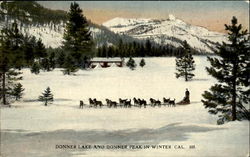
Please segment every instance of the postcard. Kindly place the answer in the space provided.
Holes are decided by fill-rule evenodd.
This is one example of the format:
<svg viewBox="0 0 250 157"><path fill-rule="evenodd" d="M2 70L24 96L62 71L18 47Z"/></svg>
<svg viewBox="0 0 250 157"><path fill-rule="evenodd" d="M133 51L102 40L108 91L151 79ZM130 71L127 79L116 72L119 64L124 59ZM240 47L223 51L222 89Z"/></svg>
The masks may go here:
<svg viewBox="0 0 250 157"><path fill-rule="evenodd" d="M162 157L249 157L250 84L249 77L250 52L249 23L249 1L241 0L237 1L0 1L0 26L1 30L0 41L0 153L0 157L78 157L87 156L106 157L127 157L131 156Z"/></svg>

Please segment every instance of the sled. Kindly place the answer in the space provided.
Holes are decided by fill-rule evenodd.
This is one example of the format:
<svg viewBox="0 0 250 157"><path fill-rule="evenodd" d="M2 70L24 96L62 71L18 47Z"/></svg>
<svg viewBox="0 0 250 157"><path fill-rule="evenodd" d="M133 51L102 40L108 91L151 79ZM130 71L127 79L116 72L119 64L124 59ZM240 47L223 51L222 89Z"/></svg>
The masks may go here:
<svg viewBox="0 0 250 157"><path fill-rule="evenodd" d="M182 101L179 102L175 104L180 105L186 105L190 104L190 102Z"/></svg>

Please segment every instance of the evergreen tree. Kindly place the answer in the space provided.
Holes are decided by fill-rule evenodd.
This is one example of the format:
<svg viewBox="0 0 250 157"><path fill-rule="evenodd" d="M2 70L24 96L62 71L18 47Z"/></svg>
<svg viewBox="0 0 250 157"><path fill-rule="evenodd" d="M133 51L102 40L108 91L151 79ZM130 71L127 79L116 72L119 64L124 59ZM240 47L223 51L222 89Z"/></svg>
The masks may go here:
<svg viewBox="0 0 250 157"><path fill-rule="evenodd" d="M152 51L152 45L149 39L147 39L146 42L145 47L146 55L151 56L153 56Z"/></svg>
<svg viewBox="0 0 250 157"><path fill-rule="evenodd" d="M120 57L125 57L124 48L124 44L122 39L119 39L118 46L119 51L120 53Z"/></svg>
<svg viewBox="0 0 250 157"><path fill-rule="evenodd" d="M18 29L18 25L14 22L10 28L6 27L1 30L0 47L0 84L0 98L2 99L2 103L5 105L9 104L8 103L7 99L10 98L12 89L17 81L22 79L22 77L18 76L22 73L17 71L16 72L16 68L21 68L23 61L21 48L22 42L22 35L19 31Z"/></svg>
<svg viewBox="0 0 250 157"><path fill-rule="evenodd" d="M55 57L55 53L53 50L49 55L48 60L50 68L51 69L55 69L56 63Z"/></svg>
<svg viewBox="0 0 250 157"><path fill-rule="evenodd" d="M229 43L224 43L219 47L219 51L215 52L219 57L208 57L209 62L211 63L211 67L205 67L209 74L218 80L218 82L210 88L210 91L205 91L202 95L204 99L202 101L205 107L209 109L208 113L215 114L219 114L218 124L222 124L227 121L232 121L237 120L246 119L250 120L250 112L243 106L250 103L250 87L249 89L250 81L250 69L249 71L250 63L249 35L247 40L247 30L242 30L242 25L237 23L237 18L233 17L231 21L231 25L225 25L225 28L228 32Z"/></svg>
<svg viewBox="0 0 250 157"><path fill-rule="evenodd" d="M2 77L0 81L1 83L0 87L1 87L0 89L1 97L3 100L3 104L5 105L9 104L9 102L8 100L12 99L11 98L12 95L13 97L13 92L17 81L22 80L22 77L18 75L22 74L22 73L14 69L10 69L6 72L5 73L5 78L3 77L4 73L0 74Z"/></svg>
<svg viewBox="0 0 250 157"><path fill-rule="evenodd" d="M44 94L43 92L41 96L39 96L38 100L44 102L45 102L45 106L47 106L49 102L52 102L53 100L53 95L49 87L47 87L45 91L44 90Z"/></svg>
<svg viewBox="0 0 250 157"><path fill-rule="evenodd" d="M146 66L144 65L146 64L144 59L141 59L140 63L138 64L142 67Z"/></svg>
<svg viewBox="0 0 250 157"><path fill-rule="evenodd" d="M63 68L63 74L66 75L71 75L71 74L76 72L78 69L76 65L75 64L73 57L71 55L67 55L65 59L65 61L63 65L64 70Z"/></svg>
<svg viewBox="0 0 250 157"><path fill-rule="evenodd" d="M42 44L42 39L41 41L40 37L36 44L35 49L35 56L39 61L40 63L41 61L41 59L47 57L46 49L43 43Z"/></svg>
<svg viewBox="0 0 250 157"><path fill-rule="evenodd" d="M24 89L21 83L19 83L14 86L11 96L12 94L15 98L15 100L18 100L22 98L23 93Z"/></svg>
<svg viewBox="0 0 250 157"><path fill-rule="evenodd" d="M127 66L132 70L134 70L136 67L137 66L134 59L133 59L131 56L126 64L126 66Z"/></svg>
<svg viewBox="0 0 250 157"><path fill-rule="evenodd" d="M102 57L102 47L98 47L97 51L97 55L95 56L99 57Z"/></svg>
<svg viewBox="0 0 250 157"><path fill-rule="evenodd" d="M58 49L56 52L55 57L56 67L62 68L62 67L64 63L65 57L65 53L61 50L63 49Z"/></svg>
<svg viewBox="0 0 250 157"><path fill-rule="evenodd" d="M22 48L24 52L24 59L27 66L31 66L33 63L35 58L35 54L34 52L35 50L34 45L36 45L36 41L35 37L30 37L26 35L24 38L24 43L22 47Z"/></svg>
<svg viewBox="0 0 250 157"><path fill-rule="evenodd" d="M107 48L106 43L104 46L103 44L102 51L102 57L108 57L107 52Z"/></svg>
<svg viewBox="0 0 250 157"><path fill-rule="evenodd" d="M139 49L139 56L144 57L145 57L145 48L143 44L141 42Z"/></svg>
<svg viewBox="0 0 250 157"><path fill-rule="evenodd" d="M86 56L84 56L83 59L83 66L84 68L88 68L89 67L91 58L90 58Z"/></svg>
<svg viewBox="0 0 250 157"><path fill-rule="evenodd" d="M94 54L92 53L93 47L93 43L90 30L89 29L89 25L85 16L83 15L82 10L77 3L73 2L75 3L71 3L70 10L68 14L68 22L67 22L64 34L64 38L63 47L65 50L71 54L78 67L82 67L86 64L83 59L87 56L88 58L92 56Z"/></svg>
<svg viewBox="0 0 250 157"><path fill-rule="evenodd" d="M41 68L45 71L51 71L51 67L49 63L49 59L46 57L47 58L42 58L40 62Z"/></svg>
<svg viewBox="0 0 250 157"><path fill-rule="evenodd" d="M64 55L63 51L59 51L57 55L56 62L59 67L62 68L65 60L65 53Z"/></svg>
<svg viewBox="0 0 250 157"><path fill-rule="evenodd" d="M30 68L31 72L31 73L38 74L40 73L40 64L39 66L38 62L34 62L32 65L31 70Z"/></svg>
<svg viewBox="0 0 250 157"><path fill-rule="evenodd" d="M180 56L179 55L176 59L176 67L177 73L174 74L176 74L176 78L183 77L185 78L185 81L187 81L193 78L194 77L194 73L193 75L192 71L195 70L194 60L192 55L191 52L190 46L188 45L186 41L185 40L183 45L184 49L184 55Z"/></svg>

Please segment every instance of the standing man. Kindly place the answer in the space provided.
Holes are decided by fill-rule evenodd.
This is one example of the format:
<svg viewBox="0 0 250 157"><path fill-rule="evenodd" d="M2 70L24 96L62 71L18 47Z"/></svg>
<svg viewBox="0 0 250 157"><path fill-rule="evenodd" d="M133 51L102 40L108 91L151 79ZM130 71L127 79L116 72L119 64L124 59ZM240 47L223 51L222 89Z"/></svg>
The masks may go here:
<svg viewBox="0 0 250 157"><path fill-rule="evenodd" d="M189 104L190 102L190 93L186 87L186 90L185 95L184 102Z"/></svg>

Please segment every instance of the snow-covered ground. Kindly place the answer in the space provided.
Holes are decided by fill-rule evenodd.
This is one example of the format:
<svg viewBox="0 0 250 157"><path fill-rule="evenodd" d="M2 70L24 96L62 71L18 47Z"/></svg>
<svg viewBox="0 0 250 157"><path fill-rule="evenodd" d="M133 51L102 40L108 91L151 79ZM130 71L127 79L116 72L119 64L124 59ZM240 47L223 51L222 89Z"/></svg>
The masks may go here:
<svg viewBox="0 0 250 157"><path fill-rule="evenodd" d="M191 156L214 156L249 157L249 121L235 122L231 122L221 126L216 125L216 121L217 117L209 114L203 106L201 102L203 91L207 89L217 81L208 76L204 68L209 65L205 56L194 56L196 66L195 77L191 82L186 82L182 79L175 79L175 57L145 58L146 64L144 68L138 67L133 71L125 67L98 68L90 70L81 70L77 72L75 76L64 76L59 68L51 72L42 72L38 75L31 74L29 69L24 69L22 83L25 89L25 94L22 100L14 103L12 108L1 108L1 155L4 156L71 156L75 157L86 156ZM104 102L106 98L117 101L120 98L126 98L131 99L134 97L147 99L152 98L162 100L163 97L180 100L184 97L185 88L188 88L191 94L191 105L171 107L123 108L90 108L86 107L79 109L79 100L83 100L88 105L88 98L95 98ZM47 107L43 106L43 103L37 101L38 96L49 86L54 94L54 102ZM150 148L144 149L94 149L93 146L97 144L107 147L113 145L142 145L143 147L150 144ZM56 149L56 145L91 145L93 149ZM171 149L151 148L155 145L170 145ZM141 58L136 58L137 66ZM195 145L194 149L189 148L190 145ZM185 149L178 149L182 146Z"/></svg>

